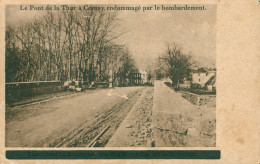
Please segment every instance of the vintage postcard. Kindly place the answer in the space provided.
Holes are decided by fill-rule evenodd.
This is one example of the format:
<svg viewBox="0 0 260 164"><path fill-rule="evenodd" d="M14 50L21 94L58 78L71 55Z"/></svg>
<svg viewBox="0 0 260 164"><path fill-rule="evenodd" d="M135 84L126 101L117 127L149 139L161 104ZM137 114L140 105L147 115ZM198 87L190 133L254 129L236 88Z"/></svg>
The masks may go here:
<svg viewBox="0 0 260 164"><path fill-rule="evenodd" d="M50 159L95 159L106 163L105 159L141 159L148 163L156 159L169 159L182 163L190 162L207 163L259 163L259 119L260 95L259 90L260 38L260 3L256 0L248 1L161 1L128 2L118 1L84 1L80 2L64 1L27 1L1 2L1 134L1 163L39 162L55 162Z"/></svg>

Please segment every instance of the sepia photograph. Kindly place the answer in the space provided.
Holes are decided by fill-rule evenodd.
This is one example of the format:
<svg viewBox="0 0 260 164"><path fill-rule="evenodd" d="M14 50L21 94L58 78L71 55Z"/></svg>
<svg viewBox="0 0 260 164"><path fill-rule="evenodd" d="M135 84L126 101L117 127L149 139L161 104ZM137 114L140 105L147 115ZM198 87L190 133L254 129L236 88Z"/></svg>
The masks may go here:
<svg viewBox="0 0 260 164"><path fill-rule="evenodd" d="M217 4L185 5L180 4L150 5L86 5L36 5L5 5L5 147L12 147L94 147L211 147L216 147L216 95L217 91L216 82L217 77L216 58L216 24Z"/></svg>

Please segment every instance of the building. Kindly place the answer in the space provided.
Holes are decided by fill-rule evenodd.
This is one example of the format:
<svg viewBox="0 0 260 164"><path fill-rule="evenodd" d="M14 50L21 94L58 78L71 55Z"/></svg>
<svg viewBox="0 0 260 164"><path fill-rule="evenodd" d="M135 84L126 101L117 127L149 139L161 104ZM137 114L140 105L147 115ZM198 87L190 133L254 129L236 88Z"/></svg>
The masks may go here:
<svg viewBox="0 0 260 164"><path fill-rule="evenodd" d="M131 73L130 76L130 84L136 85L140 85L141 83L141 73Z"/></svg>
<svg viewBox="0 0 260 164"><path fill-rule="evenodd" d="M216 74L214 75L206 82L205 86L206 86L208 91L212 91L215 92L216 90Z"/></svg>
<svg viewBox="0 0 260 164"><path fill-rule="evenodd" d="M137 73L131 73L130 78L130 83L135 85L150 84L151 82L149 73L147 73L147 72L143 70L139 70L139 72Z"/></svg>
<svg viewBox="0 0 260 164"><path fill-rule="evenodd" d="M141 83L144 84L150 83L149 74L148 72L147 74L147 72L143 70L139 70L139 72L141 75Z"/></svg>
<svg viewBox="0 0 260 164"><path fill-rule="evenodd" d="M198 84L202 87L206 87L206 83L214 76L216 75L216 71L214 69L200 68L196 70L192 70L192 74L191 72L192 78L191 76L192 80L191 79L192 84Z"/></svg>

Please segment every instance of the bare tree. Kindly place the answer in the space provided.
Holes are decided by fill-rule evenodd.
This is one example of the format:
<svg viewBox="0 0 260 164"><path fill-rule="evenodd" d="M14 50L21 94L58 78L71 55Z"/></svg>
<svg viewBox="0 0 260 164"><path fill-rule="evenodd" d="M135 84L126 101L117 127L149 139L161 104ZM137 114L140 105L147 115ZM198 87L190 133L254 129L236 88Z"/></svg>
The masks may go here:
<svg viewBox="0 0 260 164"><path fill-rule="evenodd" d="M17 28L8 27L6 31L6 67L9 71L7 81L33 81L37 80L44 81L58 80L63 81L75 79L88 82L97 81L108 81L109 70L113 70L114 77L123 83L127 77L127 73L135 67L134 60L124 46L115 44L113 41L123 34L116 35L113 30L118 20L116 12L79 10L77 11L64 11L48 12L40 18L36 18L32 21L20 26Z"/></svg>
<svg viewBox="0 0 260 164"><path fill-rule="evenodd" d="M168 44L166 51L163 55L158 58L159 64L162 70L166 72L166 74L171 80L173 85L175 86L179 86L180 81L181 81L189 75L189 72L191 67L194 63L192 60L192 56L185 54L180 46L176 46L178 45L174 43L172 44Z"/></svg>
<svg viewBox="0 0 260 164"><path fill-rule="evenodd" d="M13 81L19 81L19 77L18 79L17 74L19 71L19 67L21 60L18 54L20 54L20 50L18 46L17 45L17 41L18 41L16 37L15 36L15 31L11 27L7 27L6 29L5 42L5 51L6 55L5 59L6 71L6 82Z"/></svg>

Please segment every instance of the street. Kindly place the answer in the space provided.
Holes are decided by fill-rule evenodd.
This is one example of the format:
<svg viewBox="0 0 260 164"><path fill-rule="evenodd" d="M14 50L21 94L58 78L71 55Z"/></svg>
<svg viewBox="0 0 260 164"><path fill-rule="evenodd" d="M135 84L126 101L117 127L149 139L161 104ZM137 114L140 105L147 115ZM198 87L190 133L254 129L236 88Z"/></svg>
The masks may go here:
<svg viewBox="0 0 260 164"><path fill-rule="evenodd" d="M136 101L142 94L144 87L127 87L123 88L107 89L88 91L82 94L70 96L66 96L61 99L55 100L50 100L50 101L23 107L15 107L10 109L6 108L6 146L11 147L42 147L81 146L86 147L93 140L95 136L103 130L106 126L110 126L109 130L102 136L105 141L101 144L106 144L107 140L111 137L121 122L129 112Z"/></svg>
<svg viewBox="0 0 260 164"><path fill-rule="evenodd" d="M104 89L88 90L80 93L68 95L58 98L54 98L42 102L19 106L6 108L6 147L106 147L151 147L198 146L215 146L215 108L206 108L195 106L173 91L162 82L157 81L154 87L145 86L108 88Z"/></svg>

